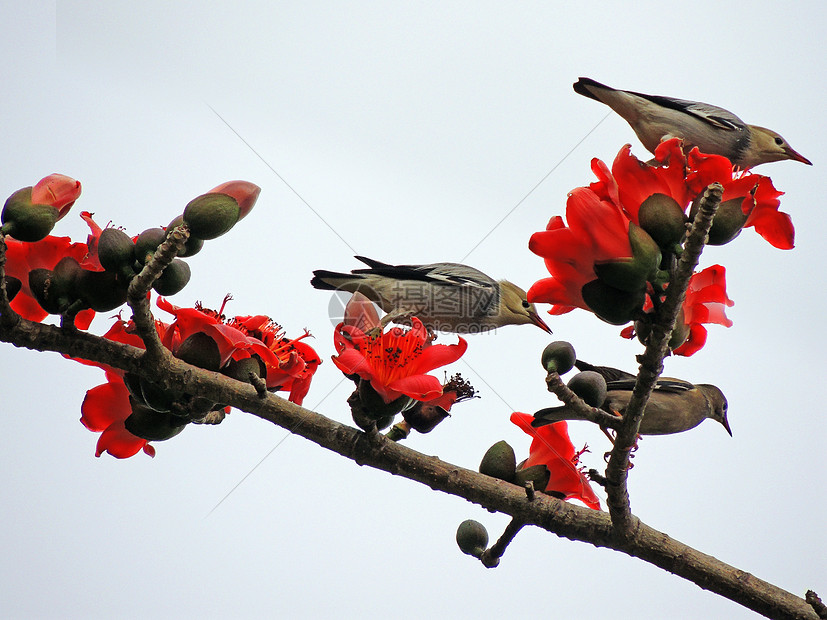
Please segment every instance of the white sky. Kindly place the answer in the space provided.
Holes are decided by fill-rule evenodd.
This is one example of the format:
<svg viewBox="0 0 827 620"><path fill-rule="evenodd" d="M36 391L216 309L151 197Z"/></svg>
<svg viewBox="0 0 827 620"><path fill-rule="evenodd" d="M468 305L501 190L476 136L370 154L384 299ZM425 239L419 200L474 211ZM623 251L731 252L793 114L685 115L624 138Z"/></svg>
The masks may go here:
<svg viewBox="0 0 827 620"><path fill-rule="evenodd" d="M729 397L733 439L711 421L686 434L643 440L629 479L633 509L645 522L692 546L801 595L808 587L827 594L824 536L824 319L824 199L825 4L637 2L634 9L615 3L134 3L50 2L5 3L0 10L0 141L6 152L0 174L2 196L55 171L81 179L84 195L55 233L86 239L81 209L135 232L170 221L189 199L229 179L242 178L263 186L258 206L241 225L190 260L194 279L173 301L218 306L226 292L234 294L230 314L269 314L294 335L309 327L324 360L304 404L346 422L349 385L334 366L327 294L308 286L312 269L355 269L354 252L389 262L463 261L526 287L547 273L527 247L528 237L564 210L566 191L593 181L588 162L595 156L610 162L626 141L640 157L648 157L625 122L612 115L566 157L609 110L572 92L571 83L582 74L619 87L716 103L751 122L776 129L816 165L781 162L757 169L771 176L797 229L796 250L780 252L748 230L729 246L708 249L701 265L726 264L734 328L711 326L708 345L693 358L667 359L666 374L719 385ZM193 427L157 448L157 458L94 459L96 436L78 424L84 391L104 381L102 371L6 346L0 352L0 403L4 438L0 461L0 615L13 618L272 617L515 617L750 618L752 613L640 561L529 529L519 535L496 570L488 570L456 549L454 531L466 517L482 521L496 539L508 518L340 458L247 414L235 412L219 427ZM545 390L539 355L548 338L534 327L509 327L492 336L471 337L467 355L453 367L475 384L483 398L461 406L433 434L412 436L409 446L474 469L489 445L505 438L525 457L530 439L507 421L512 410L532 411L556 402ZM583 311L548 320L557 338L572 341L582 359L632 370L641 347ZM593 447L583 462L600 468L608 442L588 423L572 423L572 439ZM555 166L554 172L497 228L497 223ZM209 511L277 445L260 466L207 518ZM102 334L111 321L98 319L92 329Z"/></svg>

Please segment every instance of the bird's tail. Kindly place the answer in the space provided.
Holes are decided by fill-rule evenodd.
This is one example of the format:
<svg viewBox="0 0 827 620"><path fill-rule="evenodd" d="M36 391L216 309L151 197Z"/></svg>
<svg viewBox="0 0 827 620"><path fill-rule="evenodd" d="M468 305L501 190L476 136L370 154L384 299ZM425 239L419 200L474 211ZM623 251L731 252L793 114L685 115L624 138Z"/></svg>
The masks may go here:
<svg viewBox="0 0 827 620"><path fill-rule="evenodd" d="M590 89L595 88L593 89L615 90L610 87L589 78L581 77L572 85L575 92L586 97L602 102L602 100Z"/></svg>
<svg viewBox="0 0 827 620"><path fill-rule="evenodd" d="M531 423L532 427L536 428L561 421L567 419L566 416L567 408L564 406L559 406L557 407L553 407L541 409L534 413L534 418Z"/></svg>
<svg viewBox="0 0 827 620"><path fill-rule="evenodd" d="M363 279L362 276L346 273L335 272L326 270L314 270L313 277L310 282L313 287L320 290L354 290L358 288L359 280Z"/></svg>

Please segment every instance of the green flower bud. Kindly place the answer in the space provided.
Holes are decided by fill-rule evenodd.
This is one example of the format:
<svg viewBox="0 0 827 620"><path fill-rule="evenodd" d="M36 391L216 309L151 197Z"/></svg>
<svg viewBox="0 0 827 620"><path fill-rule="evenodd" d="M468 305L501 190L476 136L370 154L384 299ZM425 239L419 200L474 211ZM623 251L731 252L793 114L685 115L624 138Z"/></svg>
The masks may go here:
<svg viewBox="0 0 827 620"><path fill-rule="evenodd" d="M184 258L192 256L198 253L203 248L204 240L191 235L190 235L182 252L177 255L181 258ZM167 233L168 233L178 226L184 224L183 215L178 215L167 227Z"/></svg>
<svg viewBox="0 0 827 620"><path fill-rule="evenodd" d="M583 298L588 307L601 319L613 325L623 325L634 319L642 307L645 300L645 288L632 292L623 291L608 285L600 280L593 280L582 287L581 292Z"/></svg>
<svg viewBox="0 0 827 620"><path fill-rule="evenodd" d="M150 441L161 441L169 439L180 433L187 424L180 419L167 413L158 412L132 401L132 413L124 422L126 429L135 436Z"/></svg>
<svg viewBox="0 0 827 620"><path fill-rule="evenodd" d="M479 472L486 475L502 480L510 482L514 478L516 471L516 457L513 449L506 441L500 441L490 447L483 457L479 467Z"/></svg>
<svg viewBox="0 0 827 620"><path fill-rule="evenodd" d="M202 240L210 240L222 235L229 231L239 219L240 210L236 200L225 194L214 194L208 193L195 198L186 206L183 215L183 220L189 226L191 235Z"/></svg>
<svg viewBox="0 0 827 620"><path fill-rule="evenodd" d="M576 354L574 348L569 342L563 341L554 341L545 347L542 353L541 362L542 366L548 373L555 372L559 374L564 374L573 368L576 360Z"/></svg>
<svg viewBox="0 0 827 620"><path fill-rule="evenodd" d="M743 211L742 205L745 198L735 198L722 202L719 206L714 217L707 242L710 245L723 245L735 239L740 233L747 219L747 215ZM690 211L690 218L694 219L699 209L701 194L693 201Z"/></svg>
<svg viewBox="0 0 827 620"><path fill-rule="evenodd" d="M376 421L394 416L410 403L411 399L407 396L403 395L396 399L390 403L385 403L381 396L375 391L368 380L360 379L358 390L359 399L366 415Z"/></svg>
<svg viewBox="0 0 827 620"><path fill-rule="evenodd" d="M546 465L541 464L517 470L513 479L513 483L521 487L525 487L526 483L531 481L535 490L540 491L544 491L548 484L550 479L550 473Z"/></svg>
<svg viewBox="0 0 827 620"><path fill-rule="evenodd" d="M0 218L3 224L0 231L20 241L35 242L44 239L52 230L59 216L59 210L53 206L31 203L32 186L19 190L11 195L5 203Z"/></svg>
<svg viewBox="0 0 827 620"><path fill-rule="evenodd" d="M175 394L165 390L156 384L144 378L140 378L139 382L142 396L141 401L149 408L155 411L163 413L168 413L175 399Z"/></svg>
<svg viewBox="0 0 827 620"><path fill-rule="evenodd" d="M117 274L111 271L97 272L83 269L78 277L77 286L79 297L91 308L97 312L107 312L113 310L126 302L127 296L128 282L123 281Z"/></svg>
<svg viewBox="0 0 827 620"><path fill-rule="evenodd" d="M260 377L266 377L266 369L260 358L255 356L239 360L231 360L219 371L224 375L246 383L250 382L249 375L251 372Z"/></svg>
<svg viewBox="0 0 827 620"><path fill-rule="evenodd" d="M145 265L157 249L159 245L165 241L166 237L166 232L160 227L146 229L137 237L134 247L135 258L141 265Z"/></svg>
<svg viewBox="0 0 827 620"><path fill-rule="evenodd" d="M630 222L629 231L629 240L633 254L631 258L608 261L594 265L595 274L604 283L616 289L627 292L635 292L645 287L646 282L657 273L661 259L661 252L654 240L641 228Z"/></svg>
<svg viewBox="0 0 827 620"><path fill-rule="evenodd" d="M134 251L135 245L131 238L123 231L119 229L110 227L103 230L99 236L97 248L99 261L105 270L117 273L121 271L125 266L130 268L134 260Z"/></svg>
<svg viewBox="0 0 827 620"><path fill-rule="evenodd" d="M605 378L597 372L593 371L585 371L577 373L568 383L567 386L588 405L592 407L601 407L605 401L607 396L607 384Z"/></svg>
<svg viewBox="0 0 827 620"><path fill-rule="evenodd" d="M164 270L152 287L159 295L166 296L171 296L181 291L189 281L191 276L191 271L189 266L185 261L175 258Z"/></svg>
<svg viewBox="0 0 827 620"><path fill-rule="evenodd" d="M644 229L661 248L670 249L682 241L686 228L687 219L680 205L671 197L659 192L648 197L640 206L638 213L639 226Z"/></svg>
<svg viewBox="0 0 827 620"><path fill-rule="evenodd" d="M221 358L218 345L213 339L203 332L196 332L185 339L180 346L175 354L176 357L187 363L207 370L218 371L221 363Z"/></svg>
<svg viewBox="0 0 827 620"><path fill-rule="evenodd" d="M461 523L458 527L456 534L456 541L461 551L466 554L478 558L483 554L487 547L489 538L486 528L480 523L474 520L469 519Z"/></svg>

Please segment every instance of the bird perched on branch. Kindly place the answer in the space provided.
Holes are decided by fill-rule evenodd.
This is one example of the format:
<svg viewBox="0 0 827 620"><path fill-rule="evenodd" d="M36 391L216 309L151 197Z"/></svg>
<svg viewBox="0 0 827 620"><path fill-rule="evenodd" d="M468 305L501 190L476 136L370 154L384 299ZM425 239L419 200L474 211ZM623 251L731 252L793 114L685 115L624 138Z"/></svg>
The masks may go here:
<svg viewBox="0 0 827 620"><path fill-rule="evenodd" d="M661 377L657 381L645 408L638 432L642 435L658 435L678 433L692 429L708 417L722 424L728 433L732 435L727 416L728 402L720 389L713 385L691 383L680 379ZM624 414L631 397L636 380L635 375L610 367L594 366L578 360L575 367L582 371L589 370L599 373L606 381L608 390L606 399L601 409L614 414ZM583 419L566 406L560 406L537 411L532 426L537 427L563 420Z"/></svg>
<svg viewBox="0 0 827 620"><path fill-rule="evenodd" d="M760 164L783 160L792 160L812 165L810 161L797 152L777 132L761 127L747 124L734 114L722 108L704 103L615 89L588 78L581 77L573 86L575 92L598 101L607 105L629 123L646 149L653 153L662 140L676 137L684 140L684 148L687 152L696 145L701 152L725 156L734 164L746 170Z"/></svg>
<svg viewBox="0 0 827 620"><path fill-rule="evenodd" d="M423 265L391 265L360 256L355 257L369 267L354 270L349 274L316 269L311 285L320 290L339 290L362 293L389 314L383 318L383 324L393 321L399 322L416 315L429 329L463 333L477 333L508 325L534 324L550 334L550 329L539 316L534 305L527 301L526 292L507 280L496 281L475 268L456 263L438 263Z"/></svg>

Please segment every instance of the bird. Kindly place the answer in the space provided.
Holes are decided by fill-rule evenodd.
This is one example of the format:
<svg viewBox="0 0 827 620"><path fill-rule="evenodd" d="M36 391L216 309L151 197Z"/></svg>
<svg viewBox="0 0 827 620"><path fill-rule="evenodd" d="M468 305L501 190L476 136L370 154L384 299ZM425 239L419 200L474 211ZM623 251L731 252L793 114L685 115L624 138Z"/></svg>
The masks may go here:
<svg viewBox="0 0 827 620"><path fill-rule="evenodd" d="M388 314L383 320L383 326L391 321L400 322L415 315L426 327L434 331L445 331L463 334L481 333L506 325L533 324L549 334L550 329L540 317L534 304L528 302L526 291L506 280L496 281L479 270L462 264L445 262L420 265L392 265L361 256L355 256L369 268L355 269L350 274L323 270L314 270L311 285L320 290L343 290L349 292L361 292Z"/></svg>
<svg viewBox="0 0 827 620"><path fill-rule="evenodd" d="M747 124L734 114L722 108L708 104L668 97L615 89L588 78L581 77L573 86L575 92L605 104L628 122L646 149L653 153L661 141L675 137L683 139L686 153L695 145L703 153L722 155L742 169L748 169L761 164L784 160L793 160L809 165L813 163L793 149L781 135L766 128Z"/></svg>
<svg viewBox="0 0 827 620"><path fill-rule="evenodd" d="M727 416L728 404L726 397L717 386L706 384L694 384L681 379L661 377L657 381L645 408L638 433L642 435L660 435L680 433L692 429L708 418L719 422L732 437L732 433ZM636 380L634 375L611 367L595 366L577 359L576 366L580 371L589 370L599 373L606 381L608 390L606 400L600 408L612 414L623 414L630 400ZM537 410L532 426L537 427L563 420L583 419L565 406Z"/></svg>

